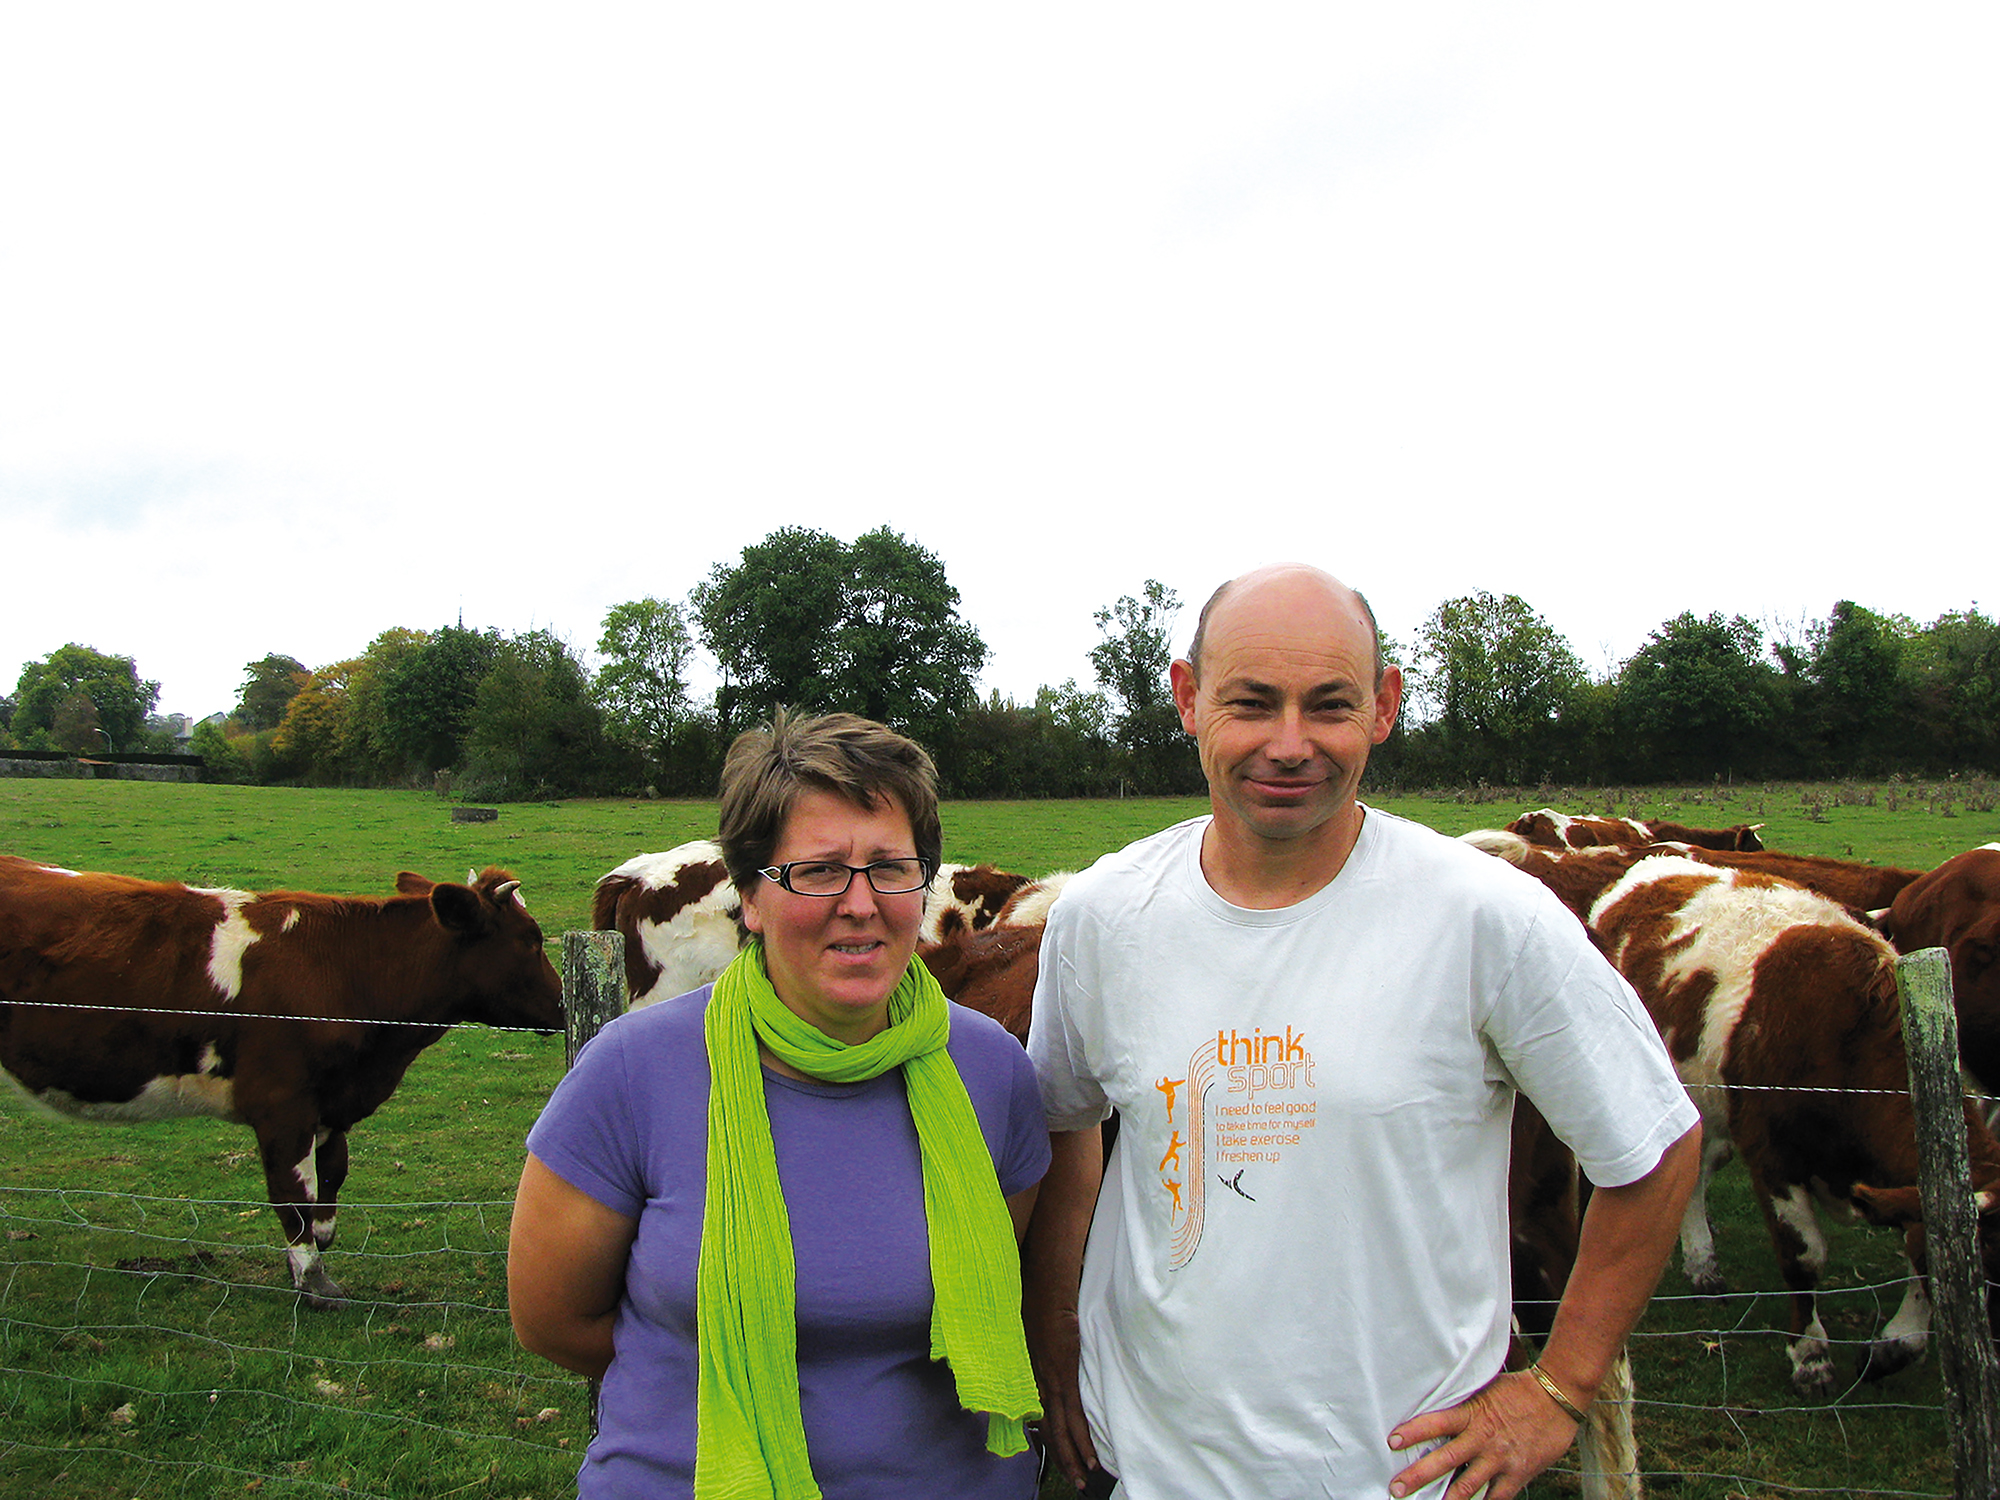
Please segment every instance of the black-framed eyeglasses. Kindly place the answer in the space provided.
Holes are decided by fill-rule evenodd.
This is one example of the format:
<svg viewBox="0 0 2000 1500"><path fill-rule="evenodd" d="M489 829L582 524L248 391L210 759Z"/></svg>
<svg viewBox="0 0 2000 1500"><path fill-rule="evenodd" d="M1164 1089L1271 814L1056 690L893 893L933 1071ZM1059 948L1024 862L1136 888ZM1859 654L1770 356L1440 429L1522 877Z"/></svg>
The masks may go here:
<svg viewBox="0 0 2000 1500"><path fill-rule="evenodd" d="M881 859L859 867L826 860L794 861L761 869L757 872L794 894L831 899L845 894L856 874L864 875L876 894L905 894L926 888L934 872L930 862L919 857Z"/></svg>

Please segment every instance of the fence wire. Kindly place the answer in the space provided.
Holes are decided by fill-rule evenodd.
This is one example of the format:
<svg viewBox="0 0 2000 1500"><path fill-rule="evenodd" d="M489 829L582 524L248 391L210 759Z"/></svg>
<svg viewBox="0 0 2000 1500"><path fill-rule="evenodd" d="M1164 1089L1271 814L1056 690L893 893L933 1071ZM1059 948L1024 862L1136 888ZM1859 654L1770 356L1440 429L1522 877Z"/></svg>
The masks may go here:
<svg viewBox="0 0 2000 1500"><path fill-rule="evenodd" d="M266 1495L371 1497L536 1496L570 1493L590 1427L585 1383L519 1350L504 1306L507 1199L344 1201L331 1265L339 1279L376 1288L343 1313L304 1312L291 1286L270 1206L261 1197L195 1199L79 1187L0 1187L0 1470L92 1472L103 1496L190 1497L248 1490ZM1643 1382L1635 1401L1643 1481L1687 1495L1891 1495L1942 1500L1952 1491L1948 1470L1933 1487L1791 1483L1772 1478L1766 1463L1718 1464L1718 1444L1690 1453L1683 1429L1718 1430L1745 1459L1784 1445L1778 1427L1833 1424L1833 1446L1867 1469L1879 1424L1935 1426L1944 1447L1942 1399L1890 1400L1855 1378L1823 1402L1789 1397L1785 1292L1769 1289L1708 1297L1663 1293L1632 1340L1639 1364L1715 1367L1713 1405L1649 1396ZM1905 1278L1829 1282L1818 1293L1832 1348L1855 1364L1903 1292ZM389 1481L344 1448L387 1445L417 1454L416 1468ZM528 1028L344 1018L339 1024L524 1031ZM1910 1091L1727 1084L1742 1091L1897 1094ZM1553 1494L1576 1480L1574 1467L1558 1469L1530 1494ZM1760 1224L1752 1256L1775 1272ZM259 1018L219 1009L194 1014L241 1021ZM261 1019L326 1024L327 1017L279 1015Z"/></svg>
<svg viewBox="0 0 2000 1500"><path fill-rule="evenodd" d="M568 1493L590 1428L584 1383L520 1351L510 1335L504 1293L504 1232L512 1204L502 1200L414 1199L343 1204L343 1241L333 1252L344 1280L401 1288L334 1314L303 1312L289 1283L267 1204L240 1198L190 1200L77 1188L0 1188L0 1473L29 1460L81 1472L93 1465L129 1495L180 1497L242 1491L284 1496L554 1495ZM1785 1484L1755 1464L1739 1470L1712 1462L1667 1467L1650 1441L1669 1428L1720 1427L1750 1456L1767 1447L1774 1424L1942 1422L1937 1402L1882 1399L1857 1381L1822 1403L1772 1398L1784 1363L1783 1292L1761 1289L1709 1297L1664 1293L1632 1342L1637 1362L1715 1364L1722 1395L1712 1406L1649 1397L1642 1382L1635 1405L1644 1482L1687 1494L1894 1495L1946 1500L1948 1481L1934 1488ZM1828 1342L1857 1357L1907 1284L1898 1277L1821 1288L1825 1320L1863 1323L1860 1335L1835 1333ZM337 1426L347 1443L420 1447L426 1470L389 1486L327 1449L326 1433ZM238 1440L246 1428L262 1434L265 1458L252 1463Z"/></svg>

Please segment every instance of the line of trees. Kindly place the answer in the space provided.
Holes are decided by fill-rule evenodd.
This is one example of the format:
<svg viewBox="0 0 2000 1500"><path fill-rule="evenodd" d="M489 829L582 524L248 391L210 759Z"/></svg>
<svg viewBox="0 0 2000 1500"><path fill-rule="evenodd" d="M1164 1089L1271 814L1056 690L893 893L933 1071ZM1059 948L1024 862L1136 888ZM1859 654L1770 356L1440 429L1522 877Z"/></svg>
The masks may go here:
<svg viewBox="0 0 2000 1500"><path fill-rule="evenodd" d="M276 652L248 664L234 713L196 726L191 746L220 778L284 785L440 785L485 800L620 794L711 795L727 743L778 706L859 712L910 732L934 752L950 795L1023 797L1199 793L1202 774L1167 690L1172 631L1183 601L1155 579L1094 613L1090 687L1073 677L1023 703L975 688L989 652L935 554L884 526L848 542L809 528L782 528L711 571L684 603L654 597L617 604L603 620L594 672L568 642L546 628L510 635L463 626L385 629L357 657L315 668ZM1407 645L1383 638L1384 654L1407 674L1405 718L1370 766L1375 786L1587 784L2000 772L2000 625L1971 608L1923 624L1840 600L1826 619L1776 634L1742 616L1683 614L1662 624L1617 671L1593 678L1564 638L1519 596L1480 592L1441 603ZM25 667L13 696L0 700L0 747L132 752L176 747L133 660L72 643ZM711 692L694 689L704 652L721 680Z"/></svg>
<svg viewBox="0 0 2000 1500"><path fill-rule="evenodd" d="M1592 679L1560 634L1518 596L1479 593L1441 604L1420 628L1409 652L1411 713L1383 755L1382 771L1403 785L1658 782L1777 778L1822 779L1995 772L2000 766L2000 625L1974 608L1945 614L1926 626L1842 599L1827 618L1775 635L1747 617L1686 612L1662 624L1614 674Z"/></svg>

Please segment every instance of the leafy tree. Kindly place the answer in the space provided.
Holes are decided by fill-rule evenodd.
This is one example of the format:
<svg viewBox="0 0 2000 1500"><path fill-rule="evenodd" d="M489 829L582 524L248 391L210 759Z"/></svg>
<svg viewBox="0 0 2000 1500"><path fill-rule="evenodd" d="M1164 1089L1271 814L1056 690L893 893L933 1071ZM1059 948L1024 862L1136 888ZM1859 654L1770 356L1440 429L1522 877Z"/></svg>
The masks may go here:
<svg viewBox="0 0 2000 1500"><path fill-rule="evenodd" d="M690 598L704 645L718 661L724 680L716 702L724 738L741 725L766 716L779 704L814 710L833 708L833 645L845 607L845 546L835 537L807 528L787 527L744 549L737 565L715 564L709 577L695 586Z"/></svg>
<svg viewBox="0 0 2000 1500"><path fill-rule="evenodd" d="M1908 737L1932 770L1980 770L1990 774L2000 773L2000 624L1975 608L1944 614L1908 639L1899 664L1900 686L1912 720Z"/></svg>
<svg viewBox="0 0 2000 1500"><path fill-rule="evenodd" d="M1155 792L1189 791L1200 788L1199 760L1182 726L1172 698L1168 669L1172 659L1171 629L1181 604L1176 594L1157 580L1148 579L1139 596L1121 596L1112 606L1097 610L1092 617L1103 638L1089 653L1100 688L1115 707L1109 724L1139 790Z"/></svg>
<svg viewBox="0 0 2000 1500"><path fill-rule="evenodd" d="M977 630L959 616L960 592L948 582L941 558L884 526L858 537L847 550L850 575L837 642L839 678L846 704L863 715L905 731L935 749L945 745L955 719L975 700L973 684L989 653Z"/></svg>
<svg viewBox="0 0 2000 1500"><path fill-rule="evenodd" d="M236 705L236 717L244 728L254 731L276 728L284 719L287 707L311 675L302 663L287 655L272 653L257 661L246 664L244 680Z"/></svg>
<svg viewBox="0 0 2000 1500"><path fill-rule="evenodd" d="M422 771L433 772L456 765L461 758L480 683L498 655L502 639L496 631L472 631L460 625L441 628L412 649L401 654L381 685L384 741L391 750Z"/></svg>
<svg viewBox="0 0 2000 1500"><path fill-rule="evenodd" d="M386 684L393 679L406 658L429 642L428 632L400 626L381 631L370 643L361 657L352 663L346 682L347 712L338 753L352 780L362 784L391 784L402 780L414 767L392 734L389 709L385 700Z"/></svg>
<svg viewBox="0 0 2000 1500"><path fill-rule="evenodd" d="M48 737L53 747L82 755L103 752L110 748L108 734L102 730L94 700L79 686L70 692L51 712Z"/></svg>
<svg viewBox="0 0 2000 1500"><path fill-rule="evenodd" d="M489 667L480 680L465 740L465 778L480 796L515 798L589 793L606 790L612 764L588 672L564 642L548 630L519 633L500 644Z"/></svg>
<svg viewBox="0 0 2000 1500"><path fill-rule="evenodd" d="M695 645L681 609L674 602L650 597L613 606L605 618L597 649L608 659L596 678L596 693L609 728L656 758L663 758L679 730L696 715L689 693L689 672Z"/></svg>
<svg viewBox="0 0 2000 1500"><path fill-rule="evenodd" d="M39 661L26 664L18 681L12 731L23 739L37 731L52 736L58 711L65 711L65 726L74 732L86 716L74 699L79 692L91 704L91 739L106 738L110 744L70 745L62 748L125 749L137 740L158 701L159 683L140 680L133 658L108 655L72 642Z"/></svg>
<svg viewBox="0 0 2000 1500"><path fill-rule="evenodd" d="M1812 684L1811 727L1822 750L1825 768L1836 773L1869 773L1886 769L1899 756L1899 672L1905 637L1914 629L1909 622L1882 616L1848 600L1838 601L1827 621L1812 628L1806 676Z"/></svg>
<svg viewBox="0 0 2000 1500"><path fill-rule="evenodd" d="M783 528L745 549L737 565L718 565L693 592L692 603L703 641L721 666L725 680L716 702L723 737L750 720L766 716L780 704L816 712L842 710L863 714L910 733L937 751L955 716L973 702L972 680L987 657L978 632L958 616L959 595L935 555L884 526L847 545L827 534L805 528Z"/></svg>
<svg viewBox="0 0 2000 1500"><path fill-rule="evenodd" d="M1112 738L1110 705L1102 693L1082 688L1073 677L1054 687L1040 686L1034 708L1040 751L1035 794L1046 796L1102 796L1115 792L1117 771ZM1193 766L1196 788L1201 783L1198 758Z"/></svg>
<svg viewBox="0 0 2000 1500"><path fill-rule="evenodd" d="M190 750L204 761L204 775L208 781L233 784L249 779L250 765L248 758L229 737L221 724L212 718L203 720L195 726L190 741Z"/></svg>
<svg viewBox="0 0 2000 1500"><path fill-rule="evenodd" d="M272 774L317 785L339 784L350 779L352 768L343 752L349 738L349 684L360 662L351 659L308 673L304 684L289 701L283 719L269 737Z"/></svg>
<svg viewBox="0 0 2000 1500"><path fill-rule="evenodd" d="M1755 623L1740 615L1726 619L1719 612L1700 618L1686 611L1658 628L1624 667L1619 678L1618 713L1631 748L1628 769L1633 775L1685 778L1756 772L1769 749L1767 727L1776 691L1776 673L1763 661L1762 632Z"/></svg>
<svg viewBox="0 0 2000 1500"><path fill-rule="evenodd" d="M1106 732L1108 709L1101 694L1081 690L1072 678L1059 688L1041 687L1033 705L1022 705L995 692L968 708L961 721L961 746L951 794L964 797L1078 797L1103 795L1116 790L1118 779L1117 753Z"/></svg>
<svg viewBox="0 0 2000 1500"><path fill-rule="evenodd" d="M1588 679L1582 665L1564 637L1518 596L1481 591L1441 603L1420 628L1413 652L1411 694L1428 738L1437 744L1443 763L1463 779L1522 780L1546 773L1560 716Z"/></svg>

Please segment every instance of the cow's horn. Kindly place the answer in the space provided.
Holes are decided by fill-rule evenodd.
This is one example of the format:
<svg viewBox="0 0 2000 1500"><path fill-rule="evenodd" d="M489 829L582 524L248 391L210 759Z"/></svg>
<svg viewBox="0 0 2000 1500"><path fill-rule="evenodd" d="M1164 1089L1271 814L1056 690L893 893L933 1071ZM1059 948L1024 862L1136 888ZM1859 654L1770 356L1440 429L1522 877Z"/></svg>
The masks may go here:
<svg viewBox="0 0 2000 1500"><path fill-rule="evenodd" d="M511 893L518 902L522 899L517 894L520 888L521 881L515 880L503 882L495 888L492 895L495 902L504 901Z"/></svg>
<svg viewBox="0 0 2000 1500"><path fill-rule="evenodd" d="M477 870L469 867L466 882L469 885L476 885L478 878Z"/></svg>

